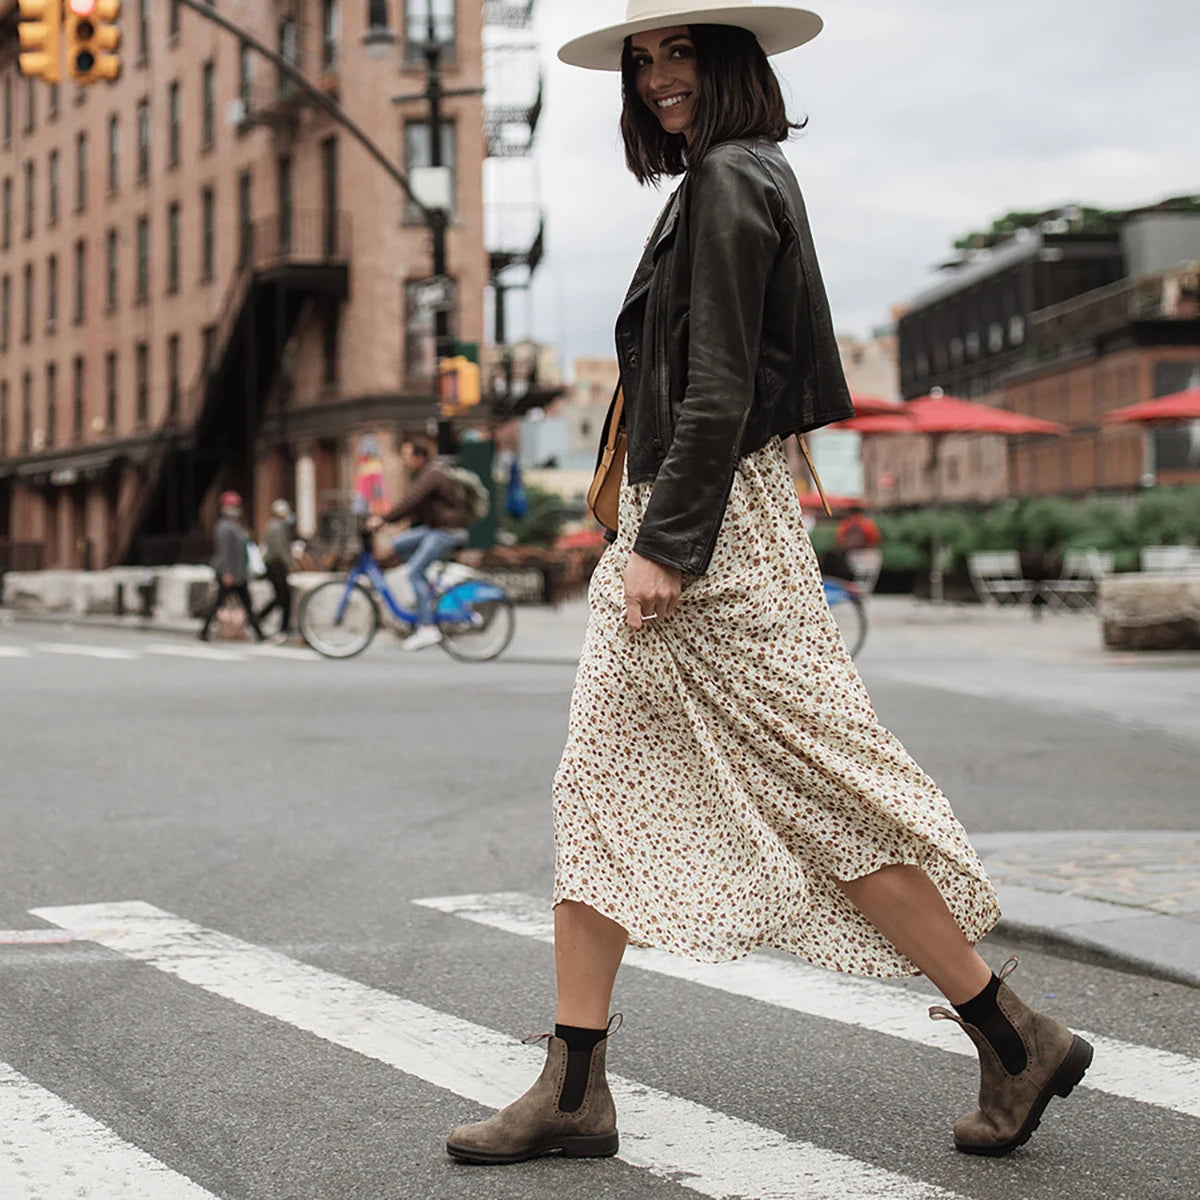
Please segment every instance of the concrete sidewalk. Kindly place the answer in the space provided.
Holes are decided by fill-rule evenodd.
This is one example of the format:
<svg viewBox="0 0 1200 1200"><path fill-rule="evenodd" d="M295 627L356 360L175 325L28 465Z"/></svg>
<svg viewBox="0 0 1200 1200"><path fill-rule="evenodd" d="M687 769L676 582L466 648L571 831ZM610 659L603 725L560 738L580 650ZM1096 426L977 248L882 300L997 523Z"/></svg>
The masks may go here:
<svg viewBox="0 0 1200 1200"><path fill-rule="evenodd" d="M1106 830L980 834L973 839L999 891L1004 916L997 934L1069 955L1200 987L1200 832L1138 832ZM1001 698L1026 695L1028 671L1037 671L1039 700L1062 709L1104 712L1110 693L1127 703L1139 688L1146 695L1137 719L1164 729L1189 718L1190 709L1180 709L1180 696L1200 686L1200 654L1114 654L1101 648L1095 614L1047 614L1038 621L1026 610L998 610L971 606L933 607L905 597L876 597L870 605L871 633L863 660L868 672ZM575 600L556 609L521 608L516 635L502 662L569 667L577 662L587 618L586 602ZM197 622L143 621L135 617L34 617L0 611L0 619L39 620L63 626L114 628L193 636Z"/></svg>

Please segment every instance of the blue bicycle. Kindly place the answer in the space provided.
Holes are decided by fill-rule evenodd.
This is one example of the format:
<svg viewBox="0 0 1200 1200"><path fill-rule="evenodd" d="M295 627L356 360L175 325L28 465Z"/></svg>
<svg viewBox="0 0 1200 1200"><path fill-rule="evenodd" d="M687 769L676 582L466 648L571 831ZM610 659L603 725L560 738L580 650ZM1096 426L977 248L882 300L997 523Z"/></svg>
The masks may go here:
<svg viewBox="0 0 1200 1200"><path fill-rule="evenodd" d="M382 598L388 619L402 632L408 632L417 624L420 614L399 604L374 556L370 533L363 529L361 553L346 579L321 583L304 597L298 613L298 627L307 644L326 658L348 659L366 650L384 619L377 598ZM472 578L435 586L435 619L442 636L440 644L451 657L464 661L480 662L495 659L510 645L515 629L515 606L502 587L484 579Z"/></svg>
<svg viewBox="0 0 1200 1200"><path fill-rule="evenodd" d="M867 632L867 617L860 590L855 584L844 580L827 577L823 580L826 598L852 657L857 656L865 643Z"/></svg>

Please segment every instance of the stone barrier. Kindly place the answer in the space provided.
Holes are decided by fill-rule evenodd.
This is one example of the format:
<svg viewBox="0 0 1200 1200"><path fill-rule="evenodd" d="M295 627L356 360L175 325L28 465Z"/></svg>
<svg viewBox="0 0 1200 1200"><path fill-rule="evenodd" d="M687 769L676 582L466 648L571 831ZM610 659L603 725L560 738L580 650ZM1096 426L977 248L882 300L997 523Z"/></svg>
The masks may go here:
<svg viewBox="0 0 1200 1200"><path fill-rule="evenodd" d="M1100 587L1099 606L1105 647L1115 649L1140 650L1167 650L1200 649L1200 575L1122 574L1103 579Z"/></svg>

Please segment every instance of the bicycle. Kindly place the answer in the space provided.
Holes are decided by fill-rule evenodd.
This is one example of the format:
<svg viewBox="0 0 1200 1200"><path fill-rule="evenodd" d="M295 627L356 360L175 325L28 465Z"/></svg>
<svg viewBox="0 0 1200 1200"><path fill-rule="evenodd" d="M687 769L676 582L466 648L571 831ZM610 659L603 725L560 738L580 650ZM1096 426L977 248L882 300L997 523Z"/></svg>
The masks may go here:
<svg viewBox="0 0 1200 1200"><path fill-rule="evenodd" d="M860 590L855 584L844 580L826 577L823 581L826 599L828 603L852 657L856 657L861 650L866 640L868 623L865 608Z"/></svg>
<svg viewBox="0 0 1200 1200"><path fill-rule="evenodd" d="M382 599L388 617L402 633L416 626L420 613L399 603L373 554L371 532L363 529L361 553L345 580L331 580L317 586L302 599L298 614L298 626L305 643L327 658L344 659L359 655L371 644L384 618L378 602ZM442 634L440 645L450 656L461 661L481 662L495 659L509 646L515 631L515 606L503 587L480 578L466 578L442 585L440 578L435 585L435 620Z"/></svg>

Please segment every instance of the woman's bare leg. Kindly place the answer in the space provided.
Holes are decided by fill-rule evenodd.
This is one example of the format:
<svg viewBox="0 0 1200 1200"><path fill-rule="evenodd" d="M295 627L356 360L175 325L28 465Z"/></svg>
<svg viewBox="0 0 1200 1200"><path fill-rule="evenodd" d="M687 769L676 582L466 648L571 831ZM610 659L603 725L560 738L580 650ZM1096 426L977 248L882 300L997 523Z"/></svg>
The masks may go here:
<svg viewBox="0 0 1200 1200"><path fill-rule="evenodd" d="M587 1029L603 1029L609 1021L612 991L627 941L626 929L587 906L577 901L562 901L555 908L555 952L558 994L557 1023Z"/></svg>
<svg viewBox="0 0 1200 1200"><path fill-rule="evenodd" d="M857 880L838 883L841 888L872 925L929 978L951 1004L963 1004L983 991L991 979L992 971L967 940L935 885L918 866L892 865Z"/></svg>

